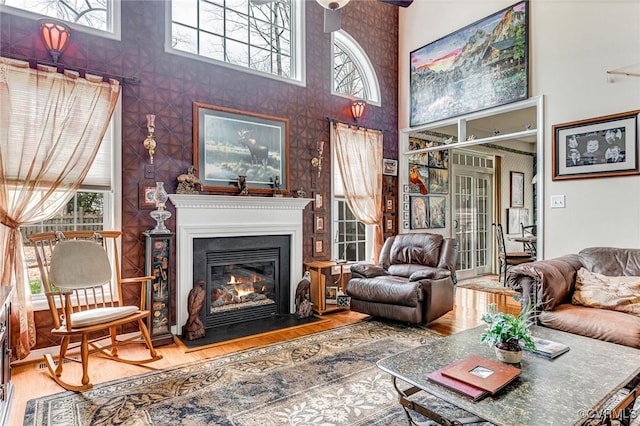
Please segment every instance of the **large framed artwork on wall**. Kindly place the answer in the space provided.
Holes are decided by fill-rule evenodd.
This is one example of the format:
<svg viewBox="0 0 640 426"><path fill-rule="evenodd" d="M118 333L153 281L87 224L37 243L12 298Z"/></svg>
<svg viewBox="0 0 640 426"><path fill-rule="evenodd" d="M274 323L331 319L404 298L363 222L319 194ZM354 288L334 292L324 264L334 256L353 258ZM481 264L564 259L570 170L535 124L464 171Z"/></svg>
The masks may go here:
<svg viewBox="0 0 640 426"><path fill-rule="evenodd" d="M640 174L638 147L638 121L640 110L636 110L617 114L582 120L569 123L553 125L553 146L552 155L553 171L552 180L558 180L633 175Z"/></svg>
<svg viewBox="0 0 640 426"><path fill-rule="evenodd" d="M410 53L410 126L416 126L528 98L528 1L521 1L482 19Z"/></svg>
<svg viewBox="0 0 640 426"><path fill-rule="evenodd" d="M288 156L289 136L287 119L246 112L194 102L193 107L194 122L193 127L193 136L194 164L198 172L203 191L237 192L238 176L245 176L249 193L273 193L275 177L279 177L281 191L286 194L289 190Z"/></svg>

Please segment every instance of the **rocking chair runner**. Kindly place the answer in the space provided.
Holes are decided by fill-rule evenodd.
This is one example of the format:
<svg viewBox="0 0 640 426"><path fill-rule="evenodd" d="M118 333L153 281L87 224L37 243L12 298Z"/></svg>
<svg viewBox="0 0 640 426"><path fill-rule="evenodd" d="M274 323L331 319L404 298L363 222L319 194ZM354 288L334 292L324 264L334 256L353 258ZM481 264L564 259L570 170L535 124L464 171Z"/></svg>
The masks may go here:
<svg viewBox="0 0 640 426"><path fill-rule="evenodd" d="M69 231L34 234L28 237L33 244L53 323L52 335L61 337L60 350L57 367L49 353L44 356L49 371L56 382L67 390L82 391L92 388L88 373L88 354L96 351L113 360L130 364L145 364L162 358L153 347L146 323L150 317L150 312L145 310L146 298L146 284L155 277L150 276L122 279L120 275L120 266L116 240L121 235L121 231ZM74 348L80 346L82 369L82 378L80 386L62 380L63 360L78 361L66 356L71 344ZM118 347L141 338L145 341L150 353L149 358L138 360L122 359L118 354ZM140 306L124 306L122 292L123 284L137 284L140 288ZM118 339L118 327L131 322L138 324L139 333L122 340ZM117 284L117 294L109 297L105 294L105 288L114 276ZM103 346L97 342L104 339L108 330L112 344Z"/></svg>

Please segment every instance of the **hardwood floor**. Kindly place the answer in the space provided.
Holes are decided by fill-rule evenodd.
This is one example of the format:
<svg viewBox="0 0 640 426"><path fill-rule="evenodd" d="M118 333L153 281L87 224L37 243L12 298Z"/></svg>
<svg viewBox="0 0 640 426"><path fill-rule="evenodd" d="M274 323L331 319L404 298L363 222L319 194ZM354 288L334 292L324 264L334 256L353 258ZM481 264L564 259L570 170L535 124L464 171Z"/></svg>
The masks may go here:
<svg viewBox="0 0 640 426"><path fill-rule="evenodd" d="M154 363L152 367L135 366L108 360L96 355L90 359L90 375L92 383L96 384L116 379L140 374L155 369L163 369L193 361L244 350L298 337L354 323L368 317L355 312L342 311L324 315L323 319L327 320L301 327L228 342L197 351L185 352L180 345L174 344L158 347L158 351L164 358ZM512 296L459 288L456 290L454 310L430 324L429 328L444 335L448 335L482 324L481 317L490 303L495 303L500 311L515 313L519 312L519 303ZM10 416L10 425L22 425L27 400L64 391L50 377L47 369L38 363L16 364L12 369L12 381L15 387ZM134 358L139 354L142 359L145 355L142 345L132 345L123 349L120 353ZM81 373L80 364L65 364L65 374L76 373L78 381Z"/></svg>

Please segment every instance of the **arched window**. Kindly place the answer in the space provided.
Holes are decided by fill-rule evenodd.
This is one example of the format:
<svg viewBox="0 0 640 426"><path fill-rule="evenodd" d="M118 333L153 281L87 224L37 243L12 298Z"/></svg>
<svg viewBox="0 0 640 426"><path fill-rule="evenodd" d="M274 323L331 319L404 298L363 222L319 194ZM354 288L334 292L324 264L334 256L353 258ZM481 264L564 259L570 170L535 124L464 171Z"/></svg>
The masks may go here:
<svg viewBox="0 0 640 426"><path fill-rule="evenodd" d="M352 98L364 99L369 104L380 106L381 102L380 95L380 89L377 77L372 64L365 52L361 47L348 33L343 30L339 30L332 33L333 42L332 43L332 65L333 74L332 79L333 83L332 92L334 94Z"/></svg>
<svg viewBox="0 0 640 426"><path fill-rule="evenodd" d="M213 62L245 71L287 80L304 83L303 60L303 23L304 2L289 0L218 0L214 2L202 0L173 0L167 3L167 13L169 19L166 43L166 50L173 53Z"/></svg>

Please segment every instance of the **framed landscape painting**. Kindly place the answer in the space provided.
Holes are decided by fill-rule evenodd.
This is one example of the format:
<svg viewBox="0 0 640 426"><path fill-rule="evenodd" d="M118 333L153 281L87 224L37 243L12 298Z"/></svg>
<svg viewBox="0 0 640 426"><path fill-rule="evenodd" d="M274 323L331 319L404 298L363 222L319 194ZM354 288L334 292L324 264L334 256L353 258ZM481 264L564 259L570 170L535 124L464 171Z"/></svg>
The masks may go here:
<svg viewBox="0 0 640 426"><path fill-rule="evenodd" d="M193 129L194 164L199 173L203 191L238 192L237 183L239 176L245 176L249 192L270 193L274 191L274 181L277 176L281 181L280 190L286 194L289 190L288 155L288 120L281 118L235 110L194 102L193 107L194 122Z"/></svg>
<svg viewBox="0 0 640 426"><path fill-rule="evenodd" d="M416 126L528 98L528 1L521 1L410 53L410 126Z"/></svg>

